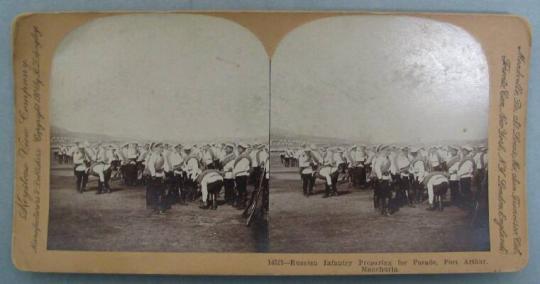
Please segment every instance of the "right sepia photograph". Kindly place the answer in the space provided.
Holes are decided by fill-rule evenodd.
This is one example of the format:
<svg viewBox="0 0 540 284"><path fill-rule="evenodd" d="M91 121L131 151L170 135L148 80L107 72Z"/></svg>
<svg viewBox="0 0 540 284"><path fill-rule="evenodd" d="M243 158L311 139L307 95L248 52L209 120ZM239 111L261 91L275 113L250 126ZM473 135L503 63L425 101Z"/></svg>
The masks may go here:
<svg viewBox="0 0 540 284"><path fill-rule="evenodd" d="M489 251L490 243L488 220L488 156L487 151L489 96L489 77L486 57L479 42L468 32L452 24L418 17L398 16L364 16L329 17L308 22L289 32L278 45L271 59L270 194L269 251L297 253L446 252Z"/></svg>

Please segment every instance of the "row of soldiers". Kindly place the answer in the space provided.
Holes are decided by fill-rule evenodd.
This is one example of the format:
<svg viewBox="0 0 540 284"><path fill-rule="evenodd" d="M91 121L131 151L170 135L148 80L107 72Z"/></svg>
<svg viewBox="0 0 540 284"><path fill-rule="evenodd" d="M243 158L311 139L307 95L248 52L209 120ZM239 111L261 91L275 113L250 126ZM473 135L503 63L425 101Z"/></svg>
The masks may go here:
<svg viewBox="0 0 540 284"><path fill-rule="evenodd" d="M101 143L91 146L87 143L76 143L73 155L74 173L76 177L76 187L79 192L84 193L89 174L99 177L97 194L111 192L109 184L112 172L118 172L126 185L146 184L147 194L147 205L161 215L175 203L186 204L186 200L194 200L198 193L202 195L201 209L217 208L217 197L222 187L225 187L225 201L239 209L243 209L246 205L247 199L247 184L251 183L257 187L262 184L267 188L269 169L269 158L267 145L261 144L248 145L243 143L233 144L174 145L163 143L157 143L141 144L133 142L121 146Z"/></svg>
<svg viewBox="0 0 540 284"><path fill-rule="evenodd" d="M414 204L423 202L426 195L430 205L429 210L442 209L444 195L449 188L452 203L461 206L469 206L483 194L487 194L487 164L488 160L487 149L483 144L472 147L467 145L461 146L402 147L390 145L375 145L369 147L365 145L353 145L349 147L318 147L314 145L309 146L305 144L299 149L287 149L281 154L282 163L287 167L298 163L304 195L308 196L312 194L316 177L325 180L325 193L323 197L327 197L338 194L337 187L340 174L352 186L359 188L370 187L374 189L374 207L380 210L381 214L388 215L404 205L415 206ZM472 191L474 181L474 192Z"/></svg>

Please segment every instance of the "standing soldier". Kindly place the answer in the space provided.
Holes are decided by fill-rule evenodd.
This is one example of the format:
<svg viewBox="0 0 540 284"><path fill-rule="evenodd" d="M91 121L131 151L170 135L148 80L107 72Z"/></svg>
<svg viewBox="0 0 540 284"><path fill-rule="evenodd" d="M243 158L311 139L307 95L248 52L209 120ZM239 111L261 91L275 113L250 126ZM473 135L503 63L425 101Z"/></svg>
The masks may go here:
<svg viewBox="0 0 540 284"><path fill-rule="evenodd" d="M238 156L234 162L233 173L235 177L236 191L236 209L244 209L246 205L247 189L247 183L250 171L251 171L251 160L249 156L246 152L248 145L241 143L237 146Z"/></svg>
<svg viewBox="0 0 540 284"><path fill-rule="evenodd" d="M148 185L148 189L150 197L150 205L154 212L160 214L164 214L166 209L165 196L165 158L163 152L163 143L158 143L154 145L154 146L147 162L147 167L150 173L150 179Z"/></svg>
<svg viewBox="0 0 540 284"><path fill-rule="evenodd" d="M395 159L395 164L397 169L399 173L399 177L398 192L397 197L401 204L402 205L407 204L411 207L414 207L411 189L410 168L410 164L408 147L403 147L397 155Z"/></svg>
<svg viewBox="0 0 540 284"><path fill-rule="evenodd" d="M168 204L174 204L179 201L181 205L186 205L185 198L185 194L182 183L183 181L183 173L182 169L183 163L183 158L181 154L182 149L182 145L178 143L171 152L168 157L168 164L170 165L169 184L169 188L167 194Z"/></svg>
<svg viewBox="0 0 540 284"><path fill-rule="evenodd" d="M88 180L88 164L90 160L85 150L82 145L78 142L76 142L76 148L73 154L74 169L74 173L76 177L76 188L79 193L83 193L86 189L86 185Z"/></svg>
<svg viewBox="0 0 540 284"><path fill-rule="evenodd" d="M225 200L227 204L232 205L235 199L235 178L233 172L236 159L237 158L234 152L234 146L231 144L226 144L225 149L225 155L221 161L222 166L223 164L224 178Z"/></svg>
<svg viewBox="0 0 540 284"><path fill-rule="evenodd" d="M99 177L98 188L96 194L109 193L111 192L109 184L111 173L110 161L107 153L107 149L100 143L97 144L94 159L95 163L91 167L92 172Z"/></svg>
<svg viewBox="0 0 540 284"><path fill-rule="evenodd" d="M481 188L482 186L482 181L483 183L486 167L486 166L484 162L487 155L482 149L482 146L479 145L474 148L474 152L472 154L473 159L475 163L476 169L476 171L474 175L475 179L475 183L477 190Z"/></svg>
<svg viewBox="0 0 540 284"><path fill-rule="evenodd" d="M218 158L210 144L207 144L203 146L201 156L202 154L202 160L204 164L206 169L217 169L217 166L215 162Z"/></svg>
<svg viewBox="0 0 540 284"><path fill-rule="evenodd" d="M185 174L184 179L184 185L186 189L187 193L187 199L191 201L195 200L196 196L196 190L197 186L195 178L201 173L201 166L198 154L196 148L192 146L185 146L184 151L186 156L184 160L185 161L184 170Z"/></svg>
<svg viewBox="0 0 540 284"><path fill-rule="evenodd" d="M314 181L313 169L314 163L311 151L311 149L304 145L304 149L303 153L299 157L299 170L302 181L303 194L307 197L311 195L313 191Z"/></svg>
<svg viewBox="0 0 540 284"><path fill-rule="evenodd" d="M442 159L436 147L431 147L428 153L428 168L430 172L438 171L442 171L443 170Z"/></svg>
<svg viewBox="0 0 540 284"><path fill-rule="evenodd" d="M262 151L262 150L261 146L265 147L264 146L263 144L259 145L255 144L254 146L253 144L253 148L248 154L251 160L252 165L251 163L252 170L250 174L250 183L256 187L258 187L258 186L260 179L261 172L260 161L259 156Z"/></svg>
<svg viewBox="0 0 540 284"><path fill-rule="evenodd" d="M390 186L391 178L390 168L391 164L389 158L388 159L389 154L387 146L382 146L378 148L377 155L374 159L373 164L373 170L377 181L376 186L374 190L374 202L375 208L379 208L382 215L387 216L389 215L388 206L389 199L391 194L391 184Z"/></svg>
<svg viewBox="0 0 540 284"><path fill-rule="evenodd" d="M460 159L458 155L458 148L451 146L449 146L448 155L449 155L446 163L448 170L449 178L450 198L452 205L457 206L460 202L459 182L458 174L457 173L459 169Z"/></svg>
<svg viewBox="0 0 540 284"><path fill-rule="evenodd" d="M335 156L334 150L325 147L323 150L323 155L322 166L319 170L319 174L326 180L325 187L325 193L322 198L326 198L330 196L338 196L337 186L338 176L339 175L338 166L337 162L334 160Z"/></svg>
<svg viewBox="0 0 540 284"><path fill-rule="evenodd" d="M353 186L356 188L360 187L364 187L366 182L366 174L365 163L367 156L365 150L365 146L363 145L359 146L355 145L351 148L350 154L350 158L349 171L352 171L351 177Z"/></svg>
<svg viewBox="0 0 540 284"><path fill-rule="evenodd" d="M473 197L471 187L472 183L473 175L475 171L475 163L473 158L470 154L473 148L469 146L463 146L462 149L462 157L459 164L457 174L459 179L460 191L465 200L464 201L468 203L463 205L470 207Z"/></svg>
<svg viewBox="0 0 540 284"><path fill-rule="evenodd" d="M423 188L422 183L424 178L426 174L427 168L425 160L420 151L422 151L418 148L414 148L410 151L412 156L411 167L411 171L413 175L412 187L413 191L413 198L415 199L416 203L420 203L423 199Z"/></svg>
<svg viewBox="0 0 540 284"><path fill-rule="evenodd" d="M144 176L146 165L146 161L149 157L151 152L150 145L148 143L139 149L139 153L137 159L136 158L137 173L136 178L138 183L140 184L144 184L145 180L144 181Z"/></svg>

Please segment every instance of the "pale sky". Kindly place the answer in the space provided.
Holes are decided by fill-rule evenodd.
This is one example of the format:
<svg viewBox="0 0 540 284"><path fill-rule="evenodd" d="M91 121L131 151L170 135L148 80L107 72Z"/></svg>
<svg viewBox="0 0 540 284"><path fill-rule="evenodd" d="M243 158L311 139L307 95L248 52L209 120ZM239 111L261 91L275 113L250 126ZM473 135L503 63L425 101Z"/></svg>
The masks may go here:
<svg viewBox="0 0 540 284"><path fill-rule="evenodd" d="M51 103L52 125L70 130L146 139L204 140L222 137L246 138L268 136L269 75L268 56L258 39L246 29L231 21L219 18L197 15L161 15L135 15L107 17L95 20L68 34L56 51L53 61Z"/></svg>
<svg viewBox="0 0 540 284"><path fill-rule="evenodd" d="M465 31L453 25L419 18L387 16L344 16L318 20L303 25L287 35L280 44L272 59L272 106L271 127L308 135L347 138L353 138L374 143L409 142L426 142L450 139L487 139L489 82L487 62L479 43Z"/></svg>

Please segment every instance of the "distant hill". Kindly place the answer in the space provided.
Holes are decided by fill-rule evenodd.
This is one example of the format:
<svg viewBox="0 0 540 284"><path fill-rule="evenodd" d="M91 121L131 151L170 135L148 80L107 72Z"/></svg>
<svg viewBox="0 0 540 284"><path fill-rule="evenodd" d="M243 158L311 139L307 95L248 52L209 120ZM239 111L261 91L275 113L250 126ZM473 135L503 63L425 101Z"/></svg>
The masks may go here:
<svg viewBox="0 0 540 284"><path fill-rule="evenodd" d="M277 128L272 128L271 133L271 146L279 150L285 147L299 147L304 143L322 145L333 145L372 144L361 140L362 139L346 138L326 137L300 134L296 134L291 131ZM451 140L447 139L441 140L435 140L422 143L406 142L401 142L387 143L392 144L399 146L408 146L412 145L419 146L444 145L474 145L483 144L487 145L487 137L486 139L466 140Z"/></svg>
<svg viewBox="0 0 540 284"><path fill-rule="evenodd" d="M294 141L300 143L330 144L340 144L359 143L358 141L351 139L339 138L333 137L329 137L310 135L300 134L296 134L291 131L277 128L271 128L271 144L278 144L281 142L290 141Z"/></svg>
<svg viewBox="0 0 540 284"><path fill-rule="evenodd" d="M145 143L149 143L155 140L132 137L115 136L103 134L85 132L73 131L61 127L51 126L51 139L53 143L73 143L76 141L88 141L89 143L102 142L112 142L110 143L135 141ZM155 139L162 142L174 144L176 143L193 144L210 143L233 142L241 142L253 144L256 143L268 143L268 136L262 136L260 137L254 137L242 139L238 139L237 137L218 137L211 140L213 141L203 140L196 140L184 139L181 141L170 139Z"/></svg>

